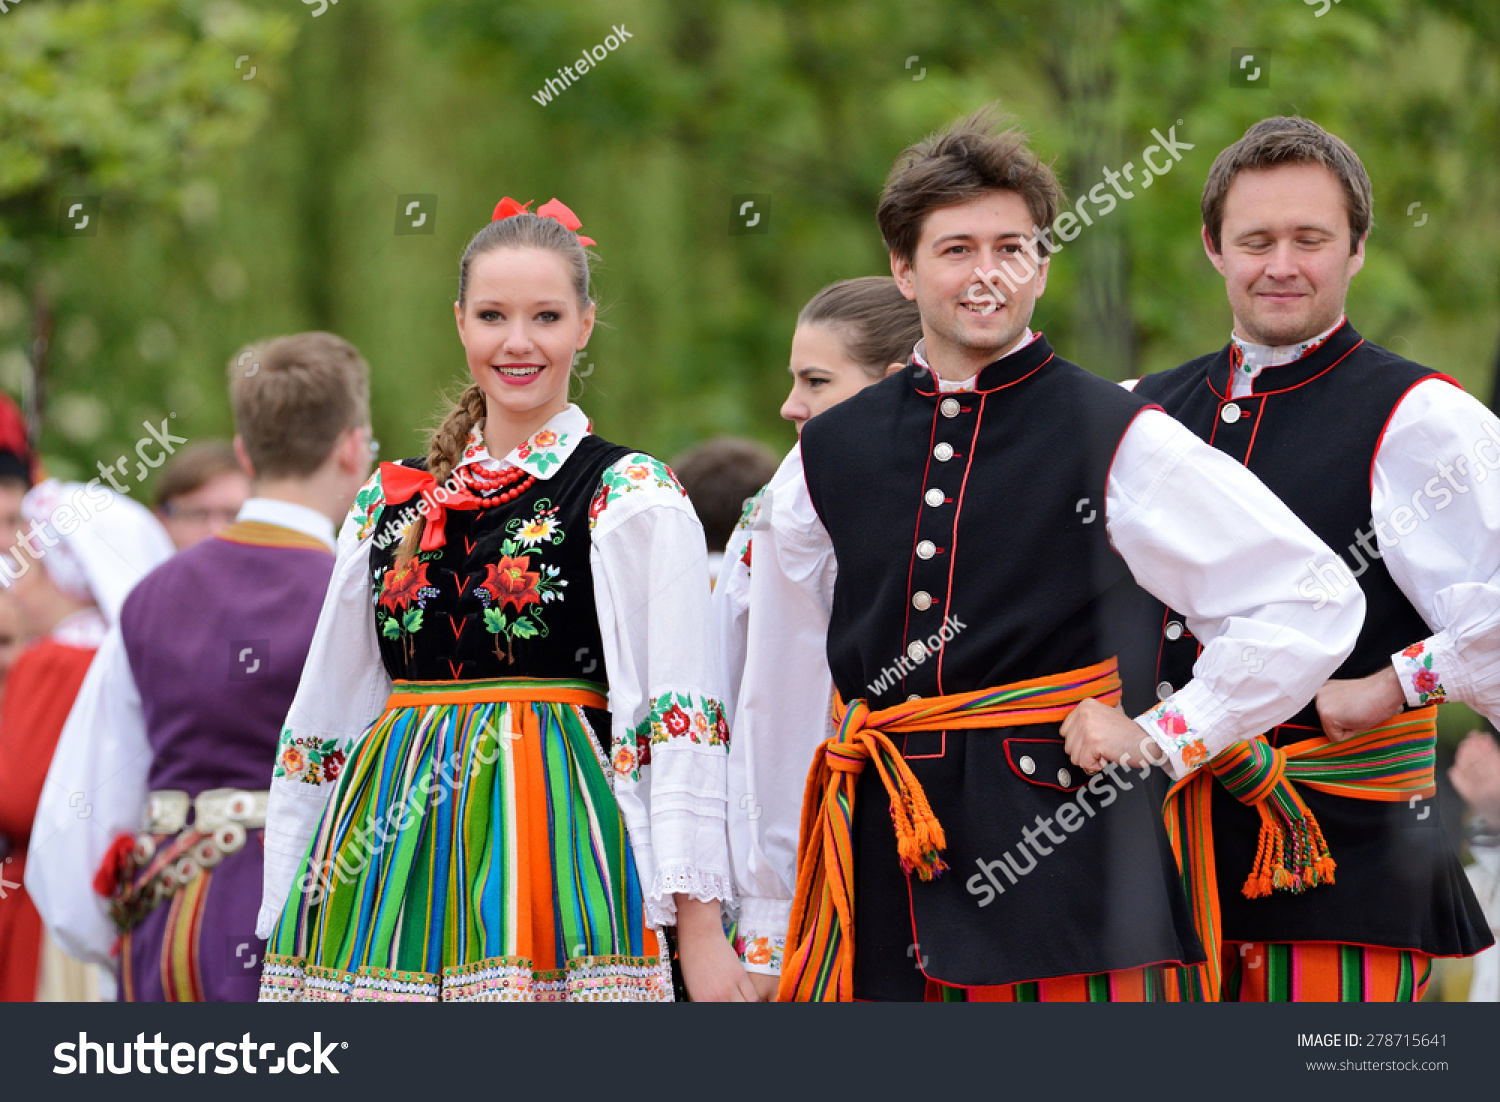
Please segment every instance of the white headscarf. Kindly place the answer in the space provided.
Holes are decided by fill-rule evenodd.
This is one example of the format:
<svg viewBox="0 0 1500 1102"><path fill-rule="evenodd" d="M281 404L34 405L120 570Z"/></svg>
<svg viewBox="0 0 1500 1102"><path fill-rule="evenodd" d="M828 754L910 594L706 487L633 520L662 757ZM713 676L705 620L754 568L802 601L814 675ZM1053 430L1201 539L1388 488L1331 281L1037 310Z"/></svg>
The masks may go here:
<svg viewBox="0 0 1500 1102"><path fill-rule="evenodd" d="M88 485L49 479L32 488L22 501L22 514L31 531L39 533L29 541L40 552L39 560L56 586L79 601L93 600L107 621L113 624L128 593L141 578L172 555L175 549L160 522L146 507L95 482ZM13 581L8 570L0 570L0 585L8 586ZM25 549L18 546L15 555L26 555Z"/></svg>

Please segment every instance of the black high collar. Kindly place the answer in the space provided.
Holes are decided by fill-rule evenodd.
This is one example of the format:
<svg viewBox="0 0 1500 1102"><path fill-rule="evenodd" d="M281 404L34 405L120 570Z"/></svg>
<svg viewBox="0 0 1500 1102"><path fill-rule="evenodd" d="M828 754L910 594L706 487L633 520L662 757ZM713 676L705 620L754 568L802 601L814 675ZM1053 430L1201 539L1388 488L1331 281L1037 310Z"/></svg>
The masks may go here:
<svg viewBox="0 0 1500 1102"><path fill-rule="evenodd" d="M1262 369L1252 382L1252 397L1294 390L1342 363L1364 340L1347 320L1318 347L1300 359L1283 365ZM1233 341L1222 349L1209 366L1206 377L1209 387L1222 399L1229 398L1233 365Z"/></svg>
<svg viewBox="0 0 1500 1102"><path fill-rule="evenodd" d="M1003 389L1028 377L1047 364L1054 356L1053 349L1041 333L1037 333L1034 339L1024 347L1006 355L986 366L977 375L975 392L983 394ZM935 373L929 368L922 367L913 359L906 369L914 389L925 396L941 397Z"/></svg>

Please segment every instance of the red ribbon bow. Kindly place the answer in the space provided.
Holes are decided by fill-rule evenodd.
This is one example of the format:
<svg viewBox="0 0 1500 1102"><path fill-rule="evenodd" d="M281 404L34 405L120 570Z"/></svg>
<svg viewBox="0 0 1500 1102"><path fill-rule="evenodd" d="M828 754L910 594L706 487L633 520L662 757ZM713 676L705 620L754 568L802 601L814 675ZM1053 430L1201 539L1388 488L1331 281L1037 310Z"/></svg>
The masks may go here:
<svg viewBox="0 0 1500 1102"><path fill-rule="evenodd" d="M533 213L539 217L555 219L566 228L575 232L581 228L581 222L568 207L555 197L533 212L526 210L534 200L522 204L507 196L497 204L492 217L493 222L524 213ZM592 246L596 244L594 240L580 234L578 238L581 245Z"/></svg>
<svg viewBox="0 0 1500 1102"><path fill-rule="evenodd" d="M494 502L474 495L451 479L445 487L440 487L430 472L396 463L382 462L380 468L382 493L386 502L397 503L410 500L420 494L427 501L426 522L420 541L420 551L435 551L446 545L445 522L447 509L473 510L486 507Z"/></svg>

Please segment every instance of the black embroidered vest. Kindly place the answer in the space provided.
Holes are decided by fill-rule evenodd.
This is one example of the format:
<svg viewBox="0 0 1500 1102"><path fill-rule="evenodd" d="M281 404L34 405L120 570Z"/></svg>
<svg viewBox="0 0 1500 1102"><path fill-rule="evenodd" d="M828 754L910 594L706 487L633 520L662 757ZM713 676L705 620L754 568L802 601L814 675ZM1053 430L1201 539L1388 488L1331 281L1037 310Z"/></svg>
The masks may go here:
<svg viewBox="0 0 1500 1102"><path fill-rule="evenodd" d="M418 553L407 565L396 567L400 537L379 545L388 525L418 500L385 501L371 552L372 601L382 659L392 679L435 681L510 678L582 679L608 685L595 605L590 564L590 506L604 470L630 450L588 434L549 479L539 479L510 503L472 510L447 508L443 548ZM425 467L423 460L406 460L406 466Z"/></svg>
<svg viewBox="0 0 1500 1102"><path fill-rule="evenodd" d="M1373 460L1392 412L1413 385L1439 374L1364 340L1347 322L1302 360L1261 371L1251 396L1230 400L1231 347L1139 381L1135 393L1159 404L1200 437L1248 467L1343 560L1363 591L1368 609L1354 650L1332 677L1362 678L1390 664L1392 654L1431 631L1395 583L1379 553L1371 526L1371 485ZM1419 950L1436 955L1472 953L1485 944L1483 917L1448 841L1435 805L1416 808L1300 790L1322 827L1337 866L1336 881L1299 895L1274 891L1270 897L1247 901L1240 892L1258 843L1260 817L1215 784L1212 809L1221 910L1226 941L1336 941ZM1200 647L1177 613L1143 595L1126 658L1127 708L1137 713L1188 681ZM1323 733L1314 702L1267 735L1274 745L1284 745ZM1338 583L1336 573L1310 565L1302 595L1313 599Z"/></svg>
<svg viewBox="0 0 1500 1102"><path fill-rule="evenodd" d="M1146 402L1062 359L1040 337L981 372L973 393L940 394L929 371L914 364L807 422L800 439L807 487L835 550L838 570L826 648L836 687L845 700L863 696L876 709L919 695L952 694L1065 671L1108 659L1115 650L1113 603L1134 584L1106 534L1105 487L1119 442ZM1011 883L983 873L1065 803L1093 800L1066 754L1055 723L987 730L913 733L896 739L946 830L949 871L930 883L906 877L897 860L887 797L872 768L861 774L855 814L856 998L921 999L925 977L962 985L1006 983L1200 957L1154 797L1138 778L1062 842L1041 842L1040 865Z"/></svg>

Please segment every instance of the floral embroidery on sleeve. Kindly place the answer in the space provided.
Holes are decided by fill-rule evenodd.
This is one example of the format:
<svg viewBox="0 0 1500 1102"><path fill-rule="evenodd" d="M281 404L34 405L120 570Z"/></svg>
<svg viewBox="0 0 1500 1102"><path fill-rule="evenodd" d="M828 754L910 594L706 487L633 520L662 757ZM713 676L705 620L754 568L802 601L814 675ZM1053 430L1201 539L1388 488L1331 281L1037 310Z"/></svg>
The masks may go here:
<svg viewBox="0 0 1500 1102"><path fill-rule="evenodd" d="M628 493L653 487L674 490L683 497L689 496L675 475L664 463L644 453L634 453L607 469L601 477L600 486L590 506L589 514L591 530L599 516L612 503Z"/></svg>
<svg viewBox="0 0 1500 1102"><path fill-rule="evenodd" d="M740 933L733 940L733 947L745 964L768 967L778 974L781 970L786 937L758 936L747 938Z"/></svg>
<svg viewBox="0 0 1500 1102"><path fill-rule="evenodd" d="M356 495L350 515L357 525L357 535L359 540L365 540L378 524L384 503L380 472L378 468Z"/></svg>
<svg viewBox="0 0 1500 1102"><path fill-rule="evenodd" d="M284 728L281 735L273 777L319 786L326 782L335 782L341 774L346 758L345 751L339 748L339 739L321 739L310 736L295 736L290 728Z"/></svg>
<svg viewBox="0 0 1500 1102"><path fill-rule="evenodd" d="M1193 728L1190 722L1175 701L1169 698L1141 716L1141 720L1150 729L1164 749L1170 753L1179 755L1185 772L1193 770L1206 763L1209 756L1203 740Z"/></svg>
<svg viewBox="0 0 1500 1102"><path fill-rule="evenodd" d="M1434 668L1434 657L1426 642L1422 641L1412 644L1393 657L1393 664L1400 679L1408 702L1420 707L1432 704L1446 703L1447 695L1439 674Z"/></svg>
<svg viewBox="0 0 1500 1102"><path fill-rule="evenodd" d="M617 745L613 755L615 773L634 781L640 780L641 770L650 764L653 747L683 739L702 745L728 748L729 732L722 705L714 699L690 693L668 692L651 699L646 716L629 733L626 740Z"/></svg>

